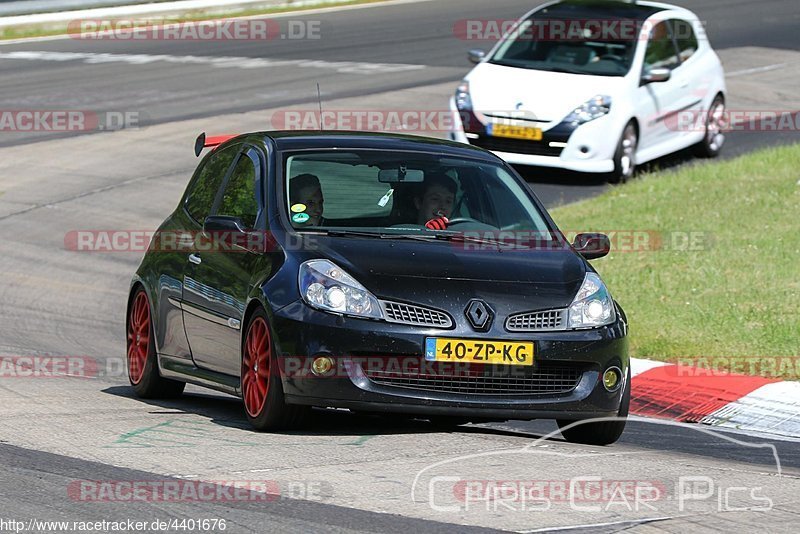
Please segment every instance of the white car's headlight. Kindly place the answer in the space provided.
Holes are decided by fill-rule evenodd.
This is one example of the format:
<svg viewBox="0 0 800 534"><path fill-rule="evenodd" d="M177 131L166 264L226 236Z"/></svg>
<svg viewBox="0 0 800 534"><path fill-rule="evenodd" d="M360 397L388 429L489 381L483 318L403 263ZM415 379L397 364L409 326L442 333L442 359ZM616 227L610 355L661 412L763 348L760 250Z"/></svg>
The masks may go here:
<svg viewBox="0 0 800 534"><path fill-rule="evenodd" d="M464 81L456 88L455 98L455 102L456 106L459 111L466 111L472 109L472 103L470 94L469 89L469 82Z"/></svg>
<svg viewBox="0 0 800 534"><path fill-rule="evenodd" d="M339 314L376 319L383 319L383 312L377 299L357 281L339 267L329 260L310 260L301 265L299 271L299 287L302 299L312 307L325 311Z"/></svg>
<svg viewBox="0 0 800 534"><path fill-rule="evenodd" d="M617 319L613 301L605 285L596 273L590 272L586 274L582 285L569 308L568 315L568 328L592 328L611 324Z"/></svg>
<svg viewBox="0 0 800 534"><path fill-rule="evenodd" d="M597 95L572 111L564 120L564 122L580 125L591 121L601 117L609 113L612 101L611 96L601 95Z"/></svg>

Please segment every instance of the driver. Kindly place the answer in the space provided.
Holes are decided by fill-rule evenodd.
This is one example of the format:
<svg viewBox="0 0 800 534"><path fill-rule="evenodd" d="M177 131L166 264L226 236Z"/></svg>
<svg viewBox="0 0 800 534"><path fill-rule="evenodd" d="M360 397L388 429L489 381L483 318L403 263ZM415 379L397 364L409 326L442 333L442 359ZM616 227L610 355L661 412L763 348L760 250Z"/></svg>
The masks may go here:
<svg viewBox="0 0 800 534"><path fill-rule="evenodd" d="M431 174L425 181L423 190L414 199L414 204L418 211L418 217L417 224L426 226L433 221L443 219L445 229L454 206L455 196L457 189L457 183L446 174Z"/></svg>

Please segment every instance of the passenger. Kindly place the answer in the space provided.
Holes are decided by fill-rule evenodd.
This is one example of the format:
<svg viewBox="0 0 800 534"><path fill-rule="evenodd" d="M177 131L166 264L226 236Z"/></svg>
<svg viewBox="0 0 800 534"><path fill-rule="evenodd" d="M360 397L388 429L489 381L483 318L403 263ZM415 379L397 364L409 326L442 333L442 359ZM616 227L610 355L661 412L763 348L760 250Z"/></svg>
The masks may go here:
<svg viewBox="0 0 800 534"><path fill-rule="evenodd" d="M324 198L319 179L316 175L306 173L296 176L290 180L290 206L302 205L306 208L300 213L305 213L309 217L307 221L298 223L293 220L296 224L301 224L304 226L320 226L323 220ZM299 213L293 213L289 216L293 217Z"/></svg>

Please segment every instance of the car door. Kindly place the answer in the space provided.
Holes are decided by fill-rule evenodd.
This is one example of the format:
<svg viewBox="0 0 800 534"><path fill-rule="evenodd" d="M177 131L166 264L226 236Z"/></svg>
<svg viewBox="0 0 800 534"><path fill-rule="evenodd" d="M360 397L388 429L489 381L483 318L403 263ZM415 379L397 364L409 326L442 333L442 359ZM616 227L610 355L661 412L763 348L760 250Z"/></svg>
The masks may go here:
<svg viewBox="0 0 800 534"><path fill-rule="evenodd" d="M247 235L260 235L250 233L202 232L202 246L192 254L184 284L183 301L185 327L194 362L199 367L238 377L240 370L240 347L242 322L250 291L263 268L260 253L253 247L248 246ZM239 152L233 165L226 174L209 215L234 219L244 228L251 232L260 224L259 216L264 207L262 199L264 161L259 151L246 144Z"/></svg>
<svg viewBox="0 0 800 534"><path fill-rule="evenodd" d="M640 118L640 128L639 151L656 151L659 146L670 140L671 133L666 120L677 113L683 102L683 93L688 90L682 77L672 76L666 81L649 83L644 81L644 76L653 69L666 68L672 72L680 66L680 58L673 38L671 22L667 21L659 21L653 27L646 45L642 70L642 81L638 89L637 99L637 114Z"/></svg>
<svg viewBox="0 0 800 534"><path fill-rule="evenodd" d="M703 123L702 118L706 116L702 111L703 103L708 91L708 83L706 69L702 61L698 39L690 21L679 19L671 19L671 25L681 64L673 70L673 74L680 89L679 100L675 116L670 117L665 120L666 127L670 134L679 138L697 136L697 126ZM682 118L676 115L684 113Z"/></svg>

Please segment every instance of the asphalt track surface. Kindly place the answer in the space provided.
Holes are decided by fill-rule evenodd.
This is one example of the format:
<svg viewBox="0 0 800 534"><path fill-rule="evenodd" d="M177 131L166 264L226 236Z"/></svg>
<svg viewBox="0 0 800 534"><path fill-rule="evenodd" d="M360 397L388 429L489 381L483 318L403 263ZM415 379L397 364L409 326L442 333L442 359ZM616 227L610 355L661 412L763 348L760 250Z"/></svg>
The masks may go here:
<svg viewBox="0 0 800 534"><path fill-rule="evenodd" d="M555 428L552 422L512 422L447 431L424 422L389 420L340 412L317 414L308 429L274 435L249 432L239 401L192 387L180 400L143 402L133 398L122 373L109 372L93 378L0 378L0 519L87 520L226 518L229 532L274 531L470 532L470 528L527 531L542 528L601 531L679 532L690 528L698 531L789 532L797 521L800 457L797 441L772 440L633 419L619 444L604 449L566 445L558 436L537 442ZM337 71L336 67L292 67L253 71L156 62L146 64L0 59L0 108L139 110L148 120L142 130L60 137L1 136L0 146L0 263L5 282L0 291L0 355L79 355L117 372L124 361L124 308L128 282L140 259L139 253L83 254L64 249L64 232L74 229L153 229L173 207L195 163L188 142L197 132L182 129L210 123L231 126L230 114L313 102L319 80L326 100L373 101L392 110L391 95L418 87L452 85L469 69L464 52L471 45L452 37L453 21L466 18L511 18L530 8L530 2L442 0L302 16L323 22L323 40L261 43L137 43L58 40L1 45L0 54L20 51L296 59L425 67L365 75ZM774 507L759 511L751 494L732 493L733 502L708 498L684 511L671 498L650 510L573 510L562 502L549 511L485 510L438 511L424 498L410 499L415 473L458 456L465 458L444 471L468 480L559 479L593 475L612 480L658 479L669 486L682 477L706 477L718 488L743 488L771 497ZM244 477L275 480L287 485L322 480L326 489L320 498L301 498L286 490L275 502L81 502L71 498L66 488L77 480L221 480ZM722 50L750 46L797 52L797 2L685 1L705 20L714 46ZM550 205L593 195L604 187L581 179L530 172L533 187ZM726 155L797 139L789 134L731 135ZM508 461L486 462L469 453L514 450ZM515 449L536 442L534 451ZM547 450L556 456L528 454Z"/></svg>

